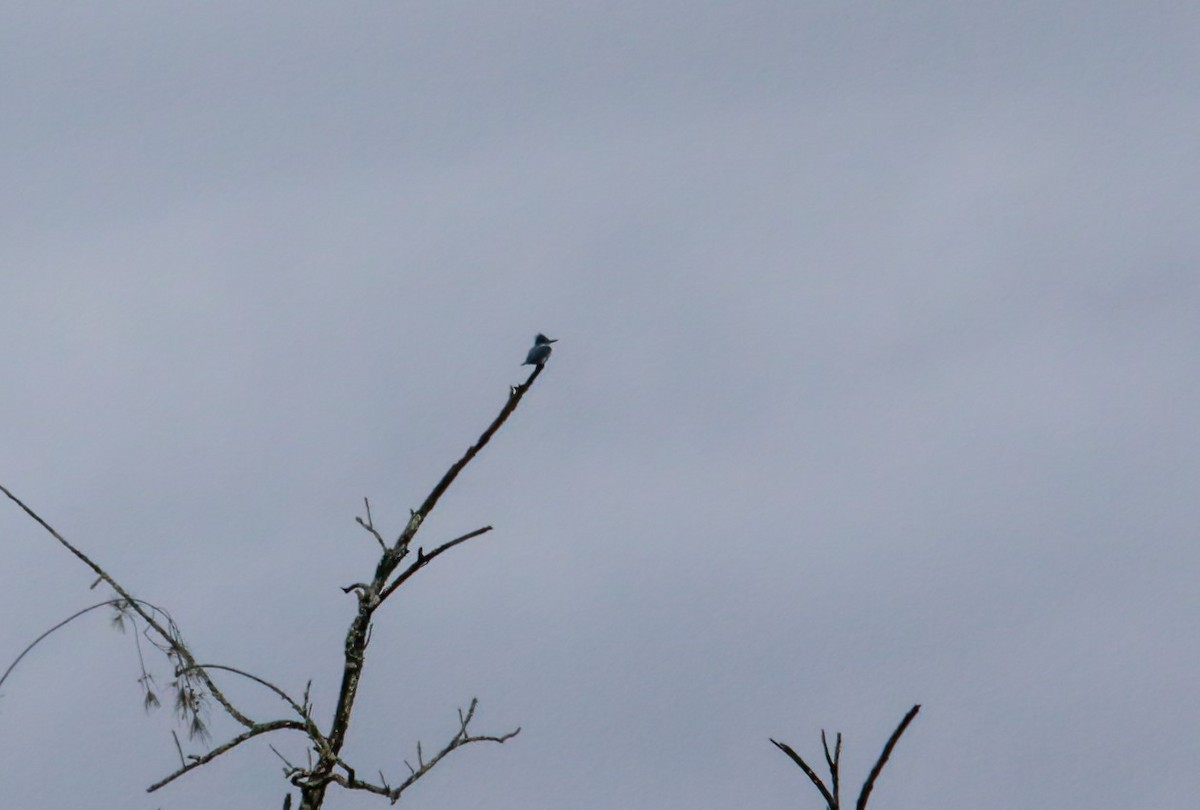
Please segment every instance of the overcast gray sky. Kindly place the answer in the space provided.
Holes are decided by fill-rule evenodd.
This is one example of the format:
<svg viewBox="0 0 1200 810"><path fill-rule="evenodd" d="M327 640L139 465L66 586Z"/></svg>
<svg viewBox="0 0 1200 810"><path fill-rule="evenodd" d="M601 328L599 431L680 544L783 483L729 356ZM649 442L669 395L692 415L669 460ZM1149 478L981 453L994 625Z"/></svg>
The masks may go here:
<svg viewBox="0 0 1200 810"><path fill-rule="evenodd" d="M365 495L391 535L501 406L535 332L559 338L553 359L520 410L448 495L421 537L427 545L489 523L497 530L432 566L380 613L347 754L362 770L401 777L419 739L429 748L453 732L456 708L479 696L478 731L524 730L512 743L461 750L403 799L409 808L820 808L819 797L767 737L819 759L820 728L846 732L846 780L857 786L893 726L914 702L924 706L875 790L878 808L1193 808L1200 781L1198 474L1200 470L1200 227L1200 15L1192 3L763 2L729 3L12 3L0 12L0 371L0 479L143 598L169 607L201 659L246 668L299 693L310 678L319 716L329 721L353 599L339 590L371 572L375 545L352 521ZM253 744L149 797L142 790L174 767L169 712L142 716L134 644L98 615L62 631L25 660L0 695L0 804L9 809L278 807L286 786L267 744ZM11 505L0 507L3 666L43 629L102 596L85 570ZM263 718L282 711L271 695L234 681L229 689ZM336 792L329 808L383 807L379 799ZM304 757L295 736L274 741L287 756Z"/></svg>

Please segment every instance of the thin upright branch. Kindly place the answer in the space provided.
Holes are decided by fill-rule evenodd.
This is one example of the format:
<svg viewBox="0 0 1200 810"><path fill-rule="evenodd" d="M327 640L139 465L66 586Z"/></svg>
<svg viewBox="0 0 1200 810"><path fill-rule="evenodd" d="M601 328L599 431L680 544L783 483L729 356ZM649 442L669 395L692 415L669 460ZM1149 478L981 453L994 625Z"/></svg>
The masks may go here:
<svg viewBox="0 0 1200 810"><path fill-rule="evenodd" d="M180 761L181 767L186 767L186 760L178 736L172 728L171 734L175 744Z"/></svg>
<svg viewBox="0 0 1200 810"><path fill-rule="evenodd" d="M842 736L840 732L836 734L835 748L831 755L825 731L821 730L821 738L825 759L831 775L831 786L835 806L840 806L840 776L839 771L842 742Z"/></svg>
<svg viewBox="0 0 1200 810"><path fill-rule="evenodd" d="M873 789L875 781L886 764L895 746L906 729L919 712L921 708L920 704L916 704L906 714L886 743L880 756L876 762L863 786L855 810L865 810L870 795Z"/></svg>

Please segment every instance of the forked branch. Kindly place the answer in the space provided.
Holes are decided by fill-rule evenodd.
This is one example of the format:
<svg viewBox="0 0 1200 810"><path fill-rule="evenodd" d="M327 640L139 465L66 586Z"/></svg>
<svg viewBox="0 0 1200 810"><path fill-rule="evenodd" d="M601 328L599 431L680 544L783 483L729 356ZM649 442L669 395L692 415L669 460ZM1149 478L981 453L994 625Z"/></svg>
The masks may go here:
<svg viewBox="0 0 1200 810"><path fill-rule="evenodd" d="M840 778L839 769L842 739L842 735L838 732L832 753L824 729L821 734L825 759L831 775L832 792L808 763L787 744L771 739L772 743L787 755L805 774L821 794L827 805L828 810L841 810L840 795ZM867 804L875 783L900 738L921 708L919 704L912 707L892 733L871 770L861 790L855 806L857 810L866 810Z"/></svg>
<svg viewBox="0 0 1200 810"><path fill-rule="evenodd" d="M473 698L467 711L459 710L459 729L455 736L436 754L427 761L424 757L421 744L417 743L417 768L406 762L410 775L393 788L380 773L381 784L375 784L357 778L355 771L344 763L340 763L346 771L345 775L333 773L331 780L348 789L364 791L387 797L394 805L405 791L433 769L438 763L455 750L470 743L483 742L493 742L501 744L514 737L521 731L520 727L503 735L472 735L468 727L476 711L478 700Z"/></svg>

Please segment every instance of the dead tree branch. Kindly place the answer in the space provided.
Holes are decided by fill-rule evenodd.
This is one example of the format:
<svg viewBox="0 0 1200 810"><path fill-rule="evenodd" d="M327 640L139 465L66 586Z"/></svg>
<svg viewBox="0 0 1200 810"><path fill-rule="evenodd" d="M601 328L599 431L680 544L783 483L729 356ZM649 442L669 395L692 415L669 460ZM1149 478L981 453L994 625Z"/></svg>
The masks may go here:
<svg viewBox="0 0 1200 810"><path fill-rule="evenodd" d="M404 529L393 544L383 550L371 582L357 583L342 590L354 593L358 601L358 610L348 629L344 646L344 669L333 720L326 738L328 746L311 769L293 776L292 781L301 791L300 810L316 810L322 806L329 783L358 782L335 772L337 767L348 768L340 759L360 683L374 611L402 585L432 560L449 550L489 531L492 527L484 527L444 543L427 554L419 548L416 560L390 583L391 577L408 553L410 546L424 522L462 471L486 445L512 414L545 367L538 364L523 384L511 387L505 405L480 436L436 483L418 509L412 511ZM367 521L360 521L371 533L377 531L368 513Z"/></svg>
<svg viewBox="0 0 1200 810"><path fill-rule="evenodd" d="M868 799L872 791L877 778L889 759L892 752L899 739L920 710L921 706L918 704L913 706L905 716L889 738L863 786L855 810L865 810Z"/></svg>
<svg viewBox="0 0 1200 810"><path fill-rule="evenodd" d="M832 792L825 784L817 773L787 744L771 739L770 741L797 764L821 794L827 805L828 810L841 810L839 769L842 743L842 735L838 732L832 753L829 748L826 732L822 729L821 736L825 759L830 771ZM889 738L881 754L872 768L861 790L855 806L857 810L865 810L876 780L889 759L892 752L900 738L921 708L919 704L913 706L905 716Z"/></svg>
<svg viewBox="0 0 1200 810"><path fill-rule="evenodd" d="M417 744L418 758L418 767L414 768L409 764L409 777L393 788L380 773L381 784L375 784L357 779L355 772L343 763L342 767L347 771L347 775L333 774L330 780L346 788L354 790L361 790L387 797L394 805L405 791L433 769L439 762L456 749L471 743L482 742L493 742L502 744L520 733L520 727L501 736L487 735L473 735L467 730L477 708L478 700L473 698L466 713L459 711L459 730L451 741L428 761L424 759L420 743Z"/></svg>
<svg viewBox="0 0 1200 810"><path fill-rule="evenodd" d="M342 681L329 731L323 734L312 717L307 687L302 704L268 680L224 664L200 664L182 639L178 628L165 611L137 599L84 552L70 543L44 519L2 485L0 491L12 501L121 597L84 609L41 635L11 664L0 680L0 685L20 660L45 637L79 616L104 605L113 605L123 617L144 622L146 637L175 663L176 705L181 714L192 719L192 735L208 736L200 717L208 697L214 699L245 730L202 755L184 756L177 736L173 734L181 766L147 789L151 793L253 738L278 730L302 731L311 743L307 768L288 765L287 777L301 792L301 810L319 810L329 784L380 794L395 803L400 795L456 749L473 742L505 742L518 734L520 728L499 736L471 734L469 728L478 704L473 698L467 711L459 711L459 732L434 756L426 762L418 742L418 765L400 785L376 784L357 779L355 770L341 758L362 673L374 612L387 598L433 560L452 549L492 530L488 525L438 545L429 553L418 547L415 561L393 578L424 522L456 479L510 417L545 367L539 363L523 384L510 387L506 403L481 435L436 483L394 542L389 545L374 524L369 501L364 499L366 516L355 519L380 545L381 554L372 579L343 589L355 594L359 606L345 637ZM256 722L237 709L212 680L211 671L223 671L242 676L274 692L301 718ZM143 664L141 681L148 691L151 678Z"/></svg>

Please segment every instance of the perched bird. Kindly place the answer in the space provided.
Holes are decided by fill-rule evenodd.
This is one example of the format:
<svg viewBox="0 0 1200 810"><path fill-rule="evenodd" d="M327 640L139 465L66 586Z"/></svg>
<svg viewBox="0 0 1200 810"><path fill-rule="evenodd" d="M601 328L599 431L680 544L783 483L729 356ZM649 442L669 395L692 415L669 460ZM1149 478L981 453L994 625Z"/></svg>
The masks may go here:
<svg viewBox="0 0 1200 810"><path fill-rule="evenodd" d="M534 345L529 351L524 365L531 365L542 366L550 356L552 349L551 344L558 340L548 338L544 335L539 333L535 338Z"/></svg>

